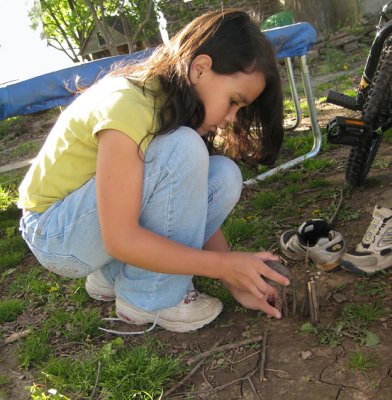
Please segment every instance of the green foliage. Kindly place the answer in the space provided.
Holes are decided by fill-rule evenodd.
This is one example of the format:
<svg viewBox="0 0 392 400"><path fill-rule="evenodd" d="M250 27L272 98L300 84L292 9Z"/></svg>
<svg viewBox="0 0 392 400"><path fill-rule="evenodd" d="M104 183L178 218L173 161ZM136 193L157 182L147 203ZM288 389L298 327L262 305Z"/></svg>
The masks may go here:
<svg viewBox="0 0 392 400"><path fill-rule="evenodd" d="M1 300L0 303L0 323L9 322L16 320L17 316L21 314L22 313L24 309L24 302L18 299L10 299L8 300Z"/></svg>
<svg viewBox="0 0 392 400"><path fill-rule="evenodd" d="M259 193L255 195L252 201L252 204L256 212L263 210L269 209L271 208L278 203L279 199L279 198L278 194L272 191L268 190Z"/></svg>
<svg viewBox="0 0 392 400"><path fill-rule="evenodd" d="M353 287L355 295L365 296L369 296L372 298L379 297L377 298L382 298L388 295L389 289L388 282L384 279L384 275L385 274L381 273L376 276L372 275L373 276L364 276L359 279L354 283Z"/></svg>
<svg viewBox="0 0 392 400"><path fill-rule="evenodd" d="M64 309L55 309L51 314L50 318L45 323L48 329L55 333L59 336L62 335L70 341L74 341L89 337L96 337L99 333L98 327L101 325L101 317L98 311L94 309L93 310L87 309L76 309L71 313Z"/></svg>
<svg viewBox="0 0 392 400"><path fill-rule="evenodd" d="M42 37L46 39L50 45L63 51L75 62L81 61L79 53L86 39L95 25L93 15L85 0L42 0L35 2L34 7L30 10L29 15L32 22L32 27L36 29L42 24L43 28ZM125 2L121 0L106 0L103 8L99 0L90 0L89 2L95 11L99 20L105 21L107 33L111 35L108 21L112 20L116 17L122 24L121 15L125 16L123 21L127 21L130 34L129 41L140 42L148 42L157 36L158 26L157 20L153 17L156 13L152 12L152 17L147 21L147 16L150 2L143 0L134 0ZM147 23L143 25L143 29L137 29L143 24L146 19ZM156 7L160 10L160 2L157 2Z"/></svg>
<svg viewBox="0 0 392 400"><path fill-rule="evenodd" d="M0 185L0 271L17 266L26 253L27 247L18 230L18 220L20 217L20 210L18 210L14 203L16 200L16 196L13 191L4 188Z"/></svg>
<svg viewBox="0 0 392 400"><path fill-rule="evenodd" d="M26 338L22 343L20 351L20 359L22 367L29 367L34 365L38 365L47 359L51 352L51 348L49 342L50 332L46 325L38 329L32 330L31 334L28 336Z"/></svg>
<svg viewBox="0 0 392 400"><path fill-rule="evenodd" d="M318 158L312 158L305 160L303 163L303 168L308 171L315 171L329 166L334 164L334 160L330 160Z"/></svg>
<svg viewBox="0 0 392 400"><path fill-rule="evenodd" d="M119 337L104 345L100 350L72 358L51 357L46 364L43 371L47 384L56 388L59 392L64 393L71 398L84 398L90 394L94 386L98 367L99 373L98 397L107 400L147 399L158 398L162 395L164 388L175 376L181 372L179 361L166 356L159 356L157 350L158 343L147 339L144 345L126 347L123 340Z"/></svg>
<svg viewBox="0 0 392 400"><path fill-rule="evenodd" d="M242 218L229 217L225 222L222 229L227 241L231 246L235 246L235 245L244 241L252 237L255 231L255 227L253 223L246 220Z"/></svg>
<svg viewBox="0 0 392 400"><path fill-rule="evenodd" d="M39 142L32 140L34 141L29 141L22 143L15 148L11 150L11 156L15 159L21 158L25 159L28 157L35 157L40 149L41 145Z"/></svg>
<svg viewBox="0 0 392 400"><path fill-rule="evenodd" d="M2 186L0 186L0 212L7 210L10 207L16 202L16 195L14 191L8 188L6 188Z"/></svg>
<svg viewBox="0 0 392 400"><path fill-rule="evenodd" d="M308 187L312 189L318 188L331 186L332 184L330 181L324 178L314 178L309 182Z"/></svg>
<svg viewBox="0 0 392 400"><path fill-rule="evenodd" d="M0 272L5 269L11 268L17 266L23 258L26 253L27 248L25 243L23 239L19 236L13 236L11 237L6 237L0 241Z"/></svg>
<svg viewBox="0 0 392 400"><path fill-rule="evenodd" d="M12 382L12 379L8 376L1 374L0 375L0 386L6 385Z"/></svg>
<svg viewBox="0 0 392 400"><path fill-rule="evenodd" d="M362 345L370 346L376 346L380 341L379 337L368 329L369 324L376 322L388 314L389 310L379 304L371 303L355 303L347 304L342 310L340 318L333 324L314 326L309 323L302 325L301 332L313 334L317 339L318 344L326 344L332 347L336 347L342 343L343 338L347 337L358 342Z"/></svg>
<svg viewBox="0 0 392 400"><path fill-rule="evenodd" d="M392 144L392 128L390 129L384 133L384 139L386 143L391 144Z"/></svg>
<svg viewBox="0 0 392 400"><path fill-rule="evenodd" d="M373 356L368 355L358 350L359 351L352 352L349 354L348 361L348 365L351 371L365 373L368 369L376 367L377 364Z"/></svg>
<svg viewBox="0 0 392 400"><path fill-rule="evenodd" d="M34 385L30 387L30 392L32 400L72 400L67 397L61 394L55 389L50 389L47 391L35 384L32 384Z"/></svg>
<svg viewBox="0 0 392 400"><path fill-rule="evenodd" d="M378 321L387 315L389 310L384 307L380 304L374 303L353 303L345 306L342 313L342 317L347 320L358 320L366 324Z"/></svg>
<svg viewBox="0 0 392 400"><path fill-rule="evenodd" d="M23 117L11 117L0 121L0 140L4 137L10 133L8 132L14 132L20 130L20 127L22 124Z"/></svg>

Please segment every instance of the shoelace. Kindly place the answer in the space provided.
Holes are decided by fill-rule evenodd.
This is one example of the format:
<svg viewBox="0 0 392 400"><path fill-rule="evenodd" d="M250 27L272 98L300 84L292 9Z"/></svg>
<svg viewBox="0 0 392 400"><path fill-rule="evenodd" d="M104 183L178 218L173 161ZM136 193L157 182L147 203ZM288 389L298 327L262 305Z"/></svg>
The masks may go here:
<svg viewBox="0 0 392 400"><path fill-rule="evenodd" d="M364 239L363 241L367 243L371 243L373 242L378 230L381 223L382 223L382 219L375 217L374 216L365 234Z"/></svg>
<svg viewBox="0 0 392 400"><path fill-rule="evenodd" d="M152 326L146 330L142 331L130 332L126 332L108 329L100 327L97 328L100 330L109 333L113 334L126 336L133 335L141 335L151 331L155 328L158 322L159 318L159 310L155 319ZM104 321L119 322L125 322L119 318L103 318L102 320Z"/></svg>
<svg viewBox="0 0 392 400"><path fill-rule="evenodd" d="M156 326L158 322L159 318L159 310L155 319L152 326L146 330L142 331L130 332L125 332L114 330L104 328L100 327L98 329L108 333L119 335L127 336L130 335L139 335L144 334L153 330ZM183 298L184 303L188 304L192 302L197 300L199 293L196 289L192 289L187 291ZM101 320L105 321L116 322L124 322L122 319L118 318L104 318Z"/></svg>

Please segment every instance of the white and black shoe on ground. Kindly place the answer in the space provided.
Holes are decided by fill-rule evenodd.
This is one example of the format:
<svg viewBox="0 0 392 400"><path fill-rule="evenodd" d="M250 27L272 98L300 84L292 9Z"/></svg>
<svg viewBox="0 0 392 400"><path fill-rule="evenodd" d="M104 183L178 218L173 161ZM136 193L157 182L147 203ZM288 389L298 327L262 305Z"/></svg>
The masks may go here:
<svg viewBox="0 0 392 400"><path fill-rule="evenodd" d="M280 247L283 254L288 258L292 260L303 260L307 257L320 269L326 272L330 272L336 269L340 265L342 257L345 251L345 247L343 237L340 233L332 229L326 221L321 219L312 219L301 224L298 229L290 230L283 233L280 238Z"/></svg>
<svg viewBox="0 0 392 400"><path fill-rule="evenodd" d="M361 242L353 249L344 254L342 258L342 268L351 272L369 274L384 270L392 266L392 209L384 208L376 205L374 209L371 222Z"/></svg>

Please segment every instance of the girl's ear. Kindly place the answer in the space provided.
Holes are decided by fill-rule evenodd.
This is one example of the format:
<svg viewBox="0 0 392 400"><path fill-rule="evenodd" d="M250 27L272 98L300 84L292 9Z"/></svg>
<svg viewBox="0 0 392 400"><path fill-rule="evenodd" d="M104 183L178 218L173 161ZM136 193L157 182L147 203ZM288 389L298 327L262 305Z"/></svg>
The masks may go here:
<svg viewBox="0 0 392 400"><path fill-rule="evenodd" d="M199 54L201 55L196 56L193 60L190 67L190 71L189 75L190 81L193 85L197 84L198 81L203 78L203 74L204 74L212 69L212 60L210 56L203 54Z"/></svg>

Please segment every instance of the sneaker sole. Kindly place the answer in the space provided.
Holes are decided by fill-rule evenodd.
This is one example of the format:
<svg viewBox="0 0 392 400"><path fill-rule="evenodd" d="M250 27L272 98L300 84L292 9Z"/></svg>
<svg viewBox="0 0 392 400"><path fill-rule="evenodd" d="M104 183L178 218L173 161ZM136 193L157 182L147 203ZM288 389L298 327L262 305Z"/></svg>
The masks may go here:
<svg viewBox="0 0 392 400"><path fill-rule="evenodd" d="M339 268L340 268L341 264L341 260L339 260L332 263L326 264L318 264L316 263L317 268L329 273L334 271Z"/></svg>
<svg viewBox="0 0 392 400"><path fill-rule="evenodd" d="M385 270L392 267L392 266L389 262L384 265L383 264L372 267L365 269L367 267L363 267L364 269L361 268L356 266L350 262L348 261L344 261L344 259L341 263L341 267L345 270L353 273L360 274L374 274L380 271Z"/></svg>
<svg viewBox="0 0 392 400"><path fill-rule="evenodd" d="M281 250L284 255L288 258L292 260L297 261L305 260L305 256L306 255L297 253L289 252L285 249L282 247L281 246Z"/></svg>
<svg viewBox="0 0 392 400"><path fill-rule="evenodd" d="M146 315L147 311L139 311L133 308L133 315L130 319L121 309L121 304L117 298L116 305L116 313L119 319L129 324L143 325L157 321L157 325L162 327L169 331L178 332L183 333L197 330L210 323L220 314L223 309L223 305L221 302L217 303L217 307L214 314L203 320L191 323L187 322L187 323L176 321L170 321L163 318L159 316L158 321L157 318L157 314L150 313Z"/></svg>
<svg viewBox="0 0 392 400"><path fill-rule="evenodd" d="M115 294L113 289L111 288L106 289L108 290L102 290L102 288L97 289L96 287L86 282L85 287L86 291L90 297L96 300L101 301L111 301L115 300Z"/></svg>

